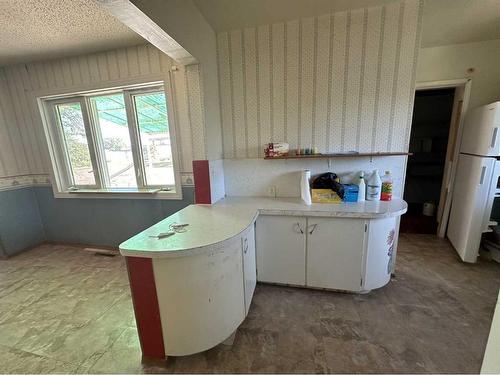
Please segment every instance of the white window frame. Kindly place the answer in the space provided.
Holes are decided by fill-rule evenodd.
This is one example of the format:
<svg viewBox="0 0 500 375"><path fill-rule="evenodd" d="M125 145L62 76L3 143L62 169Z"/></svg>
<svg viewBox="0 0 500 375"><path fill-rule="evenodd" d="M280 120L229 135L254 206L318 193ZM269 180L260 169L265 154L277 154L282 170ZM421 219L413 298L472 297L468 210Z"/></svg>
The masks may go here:
<svg viewBox="0 0 500 375"><path fill-rule="evenodd" d="M53 189L56 198L114 198L163 199L182 199L182 191L178 157L178 150L175 133L175 125L173 95L169 78L163 81L159 81L100 89L46 96L37 98L41 113L52 165ZM114 93L123 93L126 106L126 111L137 183L138 188L107 188L105 183L106 175L103 171L107 166L103 159L102 147L98 147L100 140L100 133L97 129L97 119L92 117L93 111L86 111L92 107L91 97L100 96ZM157 92L162 89L165 94L169 127L170 143L175 184L171 185L146 185L141 143L133 96L150 92ZM61 104L79 102L82 110L89 148L96 184L90 186L74 185L72 173L65 147L64 135L58 117L55 112L56 105Z"/></svg>

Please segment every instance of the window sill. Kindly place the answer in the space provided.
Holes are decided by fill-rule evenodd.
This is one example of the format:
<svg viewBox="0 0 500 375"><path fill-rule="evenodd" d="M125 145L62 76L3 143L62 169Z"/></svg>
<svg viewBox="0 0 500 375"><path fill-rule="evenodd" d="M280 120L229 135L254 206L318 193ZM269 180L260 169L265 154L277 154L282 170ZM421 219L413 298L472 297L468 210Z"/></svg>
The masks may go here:
<svg viewBox="0 0 500 375"><path fill-rule="evenodd" d="M131 194L156 194L162 190L158 188L147 188L143 189L133 188L119 188L97 189L88 189L82 188L80 189L74 189L76 190L69 189L66 193L75 194L124 194L122 193ZM169 193L172 191L164 191Z"/></svg>
<svg viewBox="0 0 500 375"><path fill-rule="evenodd" d="M77 190L54 191L55 198L66 198L109 199L148 199L183 200L181 188L177 192L174 188L170 191L165 191L158 188L148 188L144 189L128 188L98 189L86 189L82 188Z"/></svg>

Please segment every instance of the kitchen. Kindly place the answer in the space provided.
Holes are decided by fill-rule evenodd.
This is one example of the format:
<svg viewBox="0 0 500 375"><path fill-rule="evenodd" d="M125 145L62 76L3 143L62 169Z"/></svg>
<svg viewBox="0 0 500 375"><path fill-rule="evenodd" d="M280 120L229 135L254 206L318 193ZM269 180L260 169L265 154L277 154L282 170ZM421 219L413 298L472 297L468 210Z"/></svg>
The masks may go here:
<svg viewBox="0 0 500 375"><path fill-rule="evenodd" d="M201 372L205 373L422 372L480 372L496 372L500 265L494 261L496 205L498 104L500 81L496 2L389 0L351 2L284 0L246 2L242 0L94 1L41 0L48 6L4 4L5 14L19 22L7 22L0 57L0 221L0 371L8 373L78 372L82 373ZM404 198L409 162L415 90L460 86L463 90L456 156L446 174L457 183L450 184L448 216L431 235L400 232L400 222L409 208ZM476 109L493 113L489 121L470 118ZM468 21L477 18L481 33Z"/></svg>

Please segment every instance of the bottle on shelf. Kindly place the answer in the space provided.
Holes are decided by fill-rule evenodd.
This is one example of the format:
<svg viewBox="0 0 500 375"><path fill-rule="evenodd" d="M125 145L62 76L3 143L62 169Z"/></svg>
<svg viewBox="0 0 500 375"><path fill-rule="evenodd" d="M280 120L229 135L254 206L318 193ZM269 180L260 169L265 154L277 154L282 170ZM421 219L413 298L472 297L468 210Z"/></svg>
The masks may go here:
<svg viewBox="0 0 500 375"><path fill-rule="evenodd" d="M366 191L366 200L372 201L376 201L380 200L381 194L381 187L382 183L377 169L375 169L370 177L367 182Z"/></svg>
<svg viewBox="0 0 500 375"><path fill-rule="evenodd" d="M381 190L381 195L380 200L385 201L389 201L392 199L393 183L393 179L390 171L385 171L385 173L381 180L382 181Z"/></svg>
<svg viewBox="0 0 500 375"><path fill-rule="evenodd" d="M365 201L366 191L366 185L364 179L364 173L362 170L359 175L358 188L358 197L357 201L360 202L361 202Z"/></svg>

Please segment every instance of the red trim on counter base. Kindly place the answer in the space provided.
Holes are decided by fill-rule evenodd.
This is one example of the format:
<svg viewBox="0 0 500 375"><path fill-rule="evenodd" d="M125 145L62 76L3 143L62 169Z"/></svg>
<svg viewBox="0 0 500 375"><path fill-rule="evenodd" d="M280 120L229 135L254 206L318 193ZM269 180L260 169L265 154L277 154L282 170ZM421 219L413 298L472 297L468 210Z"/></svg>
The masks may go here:
<svg viewBox="0 0 500 375"><path fill-rule="evenodd" d="M127 255L126 260L130 286L137 327L142 351L144 357L161 359L165 359L165 353L161 321L160 315L153 269L152 258L128 257Z"/></svg>
<svg viewBox="0 0 500 375"><path fill-rule="evenodd" d="M193 171L195 187L195 203L200 204L211 204L210 174L209 169L209 160L193 160Z"/></svg>

